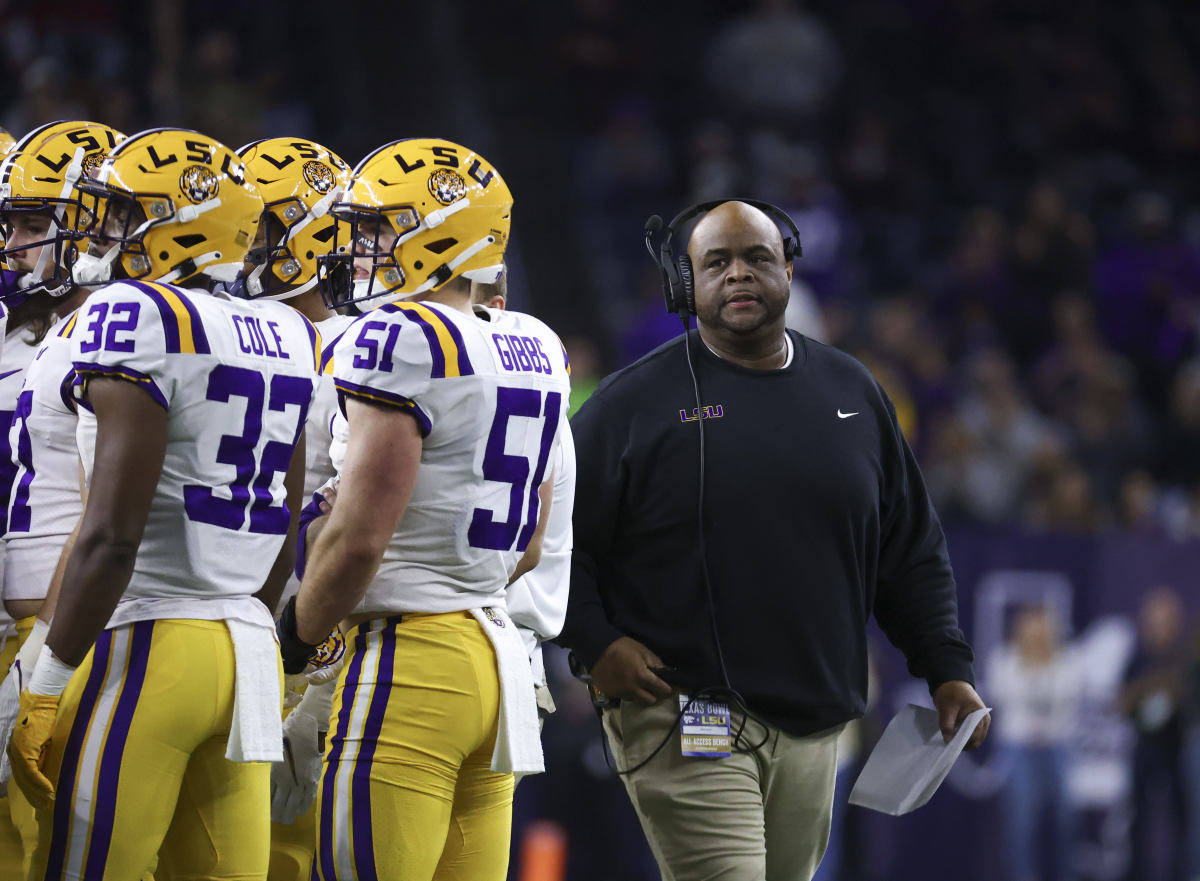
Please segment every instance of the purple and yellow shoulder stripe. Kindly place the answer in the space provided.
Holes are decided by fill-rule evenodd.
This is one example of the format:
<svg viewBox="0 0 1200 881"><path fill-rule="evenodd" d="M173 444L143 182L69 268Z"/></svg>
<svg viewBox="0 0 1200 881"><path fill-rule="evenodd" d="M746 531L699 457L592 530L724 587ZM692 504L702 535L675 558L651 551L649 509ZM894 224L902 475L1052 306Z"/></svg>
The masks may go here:
<svg viewBox="0 0 1200 881"><path fill-rule="evenodd" d="M57 336L69 338L77 323L82 308L76 310L66 320L62 322L60 327L57 332Z"/></svg>
<svg viewBox="0 0 1200 881"><path fill-rule="evenodd" d="M425 304L413 302L398 302L381 307L380 311L393 313L400 312L420 327L430 348L432 363L431 378L446 378L473 375L474 371L467 354L466 345L461 333L452 321L448 320Z"/></svg>
<svg viewBox="0 0 1200 881"><path fill-rule="evenodd" d="M201 354L211 354L211 348L199 314L186 293L172 286L160 283L133 281L131 284L147 295L156 306L161 316L168 353Z"/></svg>

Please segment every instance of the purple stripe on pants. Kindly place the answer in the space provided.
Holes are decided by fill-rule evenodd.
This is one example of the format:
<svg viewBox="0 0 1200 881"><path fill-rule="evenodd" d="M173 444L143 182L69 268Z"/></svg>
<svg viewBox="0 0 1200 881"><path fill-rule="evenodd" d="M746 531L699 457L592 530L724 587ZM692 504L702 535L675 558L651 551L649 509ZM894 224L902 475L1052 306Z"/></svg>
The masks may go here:
<svg viewBox="0 0 1200 881"><path fill-rule="evenodd" d="M318 845L316 857L313 862L311 881L336 881L335 848L333 833L333 822L336 776L353 709L353 704L361 674L368 630L367 625L363 625L355 638L353 655L342 690L342 704L327 758L324 778L322 782L322 798L319 812Z"/></svg>
<svg viewBox="0 0 1200 881"><path fill-rule="evenodd" d="M395 624L382 631L381 657L378 667L375 686L354 767L351 788L351 808L353 819L353 848L355 867L359 881L378 881L374 859L370 789L371 764L381 730L392 683L396 637Z"/></svg>
<svg viewBox="0 0 1200 881"><path fill-rule="evenodd" d="M93 652L92 667L81 697L64 752L57 782L48 862L45 879L61 878L66 854L78 765L89 724L106 675L112 646L112 631L104 630L97 639Z"/></svg>
<svg viewBox="0 0 1200 881"><path fill-rule="evenodd" d="M104 742L99 767L97 794L84 877L102 878L111 842L117 804L117 789L123 754L140 693L145 679L154 621L147 620L134 623L131 628L131 648L130 657L110 728Z"/></svg>

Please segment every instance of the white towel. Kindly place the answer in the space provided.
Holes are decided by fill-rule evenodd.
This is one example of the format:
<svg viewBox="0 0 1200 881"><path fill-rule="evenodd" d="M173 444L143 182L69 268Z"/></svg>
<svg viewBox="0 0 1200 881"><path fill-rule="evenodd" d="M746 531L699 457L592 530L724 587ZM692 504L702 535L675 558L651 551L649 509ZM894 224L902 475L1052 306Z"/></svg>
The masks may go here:
<svg viewBox="0 0 1200 881"><path fill-rule="evenodd" d="M470 610L491 641L496 654L500 685L500 718L491 769L499 773L531 774L544 772L544 767L533 678L525 645L507 612L497 606Z"/></svg>
<svg viewBox="0 0 1200 881"><path fill-rule="evenodd" d="M237 762L283 761L281 711L282 701L279 651L274 629L229 617L225 621L231 635L235 654L235 697L232 723L226 754L227 759Z"/></svg>

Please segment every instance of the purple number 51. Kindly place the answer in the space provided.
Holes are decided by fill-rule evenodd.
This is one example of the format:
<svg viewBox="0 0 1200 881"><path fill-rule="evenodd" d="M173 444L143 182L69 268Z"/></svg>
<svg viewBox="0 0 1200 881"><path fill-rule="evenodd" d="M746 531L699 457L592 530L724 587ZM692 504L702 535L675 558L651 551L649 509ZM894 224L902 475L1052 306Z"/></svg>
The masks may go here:
<svg viewBox="0 0 1200 881"><path fill-rule="evenodd" d="M529 544L537 525L540 504L538 489L543 480L551 446L557 430L561 409L561 392L548 392L544 397L537 389L500 387L497 391L496 412L486 445L482 471L485 479L511 485L507 519L498 522L493 511L481 508L474 509L468 532L468 542L472 547L506 551L514 549L523 552ZM515 417L544 418L536 463L532 469L529 457L505 453L509 420Z"/></svg>

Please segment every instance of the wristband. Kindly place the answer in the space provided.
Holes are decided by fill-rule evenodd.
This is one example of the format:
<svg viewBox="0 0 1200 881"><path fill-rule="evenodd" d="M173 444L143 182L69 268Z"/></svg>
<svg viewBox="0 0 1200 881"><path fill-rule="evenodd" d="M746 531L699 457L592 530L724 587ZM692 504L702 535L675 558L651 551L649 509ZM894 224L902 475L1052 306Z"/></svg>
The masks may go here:
<svg viewBox="0 0 1200 881"><path fill-rule="evenodd" d="M22 645L17 655L17 659L20 663L21 673L23 681L29 682L34 671L49 630L49 624L38 617L34 623L31 631Z"/></svg>
<svg viewBox="0 0 1200 881"><path fill-rule="evenodd" d="M43 645L36 663L35 671L27 689L31 693L41 695L57 696L62 694L74 673L76 668L66 664L55 655L49 646Z"/></svg>
<svg viewBox="0 0 1200 881"><path fill-rule="evenodd" d="M296 599L294 595L284 607L276 626L276 631L279 642L284 671L288 676L302 673L319 645L305 642L298 636L296 616Z"/></svg>

